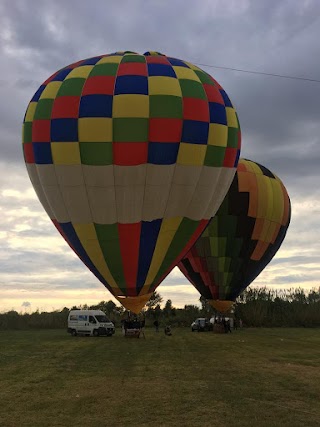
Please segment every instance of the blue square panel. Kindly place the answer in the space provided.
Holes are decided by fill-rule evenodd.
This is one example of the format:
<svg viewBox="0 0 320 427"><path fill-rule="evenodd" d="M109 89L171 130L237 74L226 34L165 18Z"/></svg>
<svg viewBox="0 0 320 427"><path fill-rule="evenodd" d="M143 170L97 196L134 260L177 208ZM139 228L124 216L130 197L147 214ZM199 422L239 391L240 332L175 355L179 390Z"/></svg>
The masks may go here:
<svg viewBox="0 0 320 427"><path fill-rule="evenodd" d="M210 122L211 123L215 123L220 124L227 125L227 118L226 113L225 106L221 104L213 102L209 102Z"/></svg>
<svg viewBox="0 0 320 427"><path fill-rule="evenodd" d="M66 68L61 70L57 73L57 75L50 81L64 81L64 80L67 76L72 70L71 68Z"/></svg>
<svg viewBox="0 0 320 427"><path fill-rule="evenodd" d="M41 85L34 95L30 102L37 102L39 99L43 91L46 87L46 85Z"/></svg>
<svg viewBox="0 0 320 427"><path fill-rule="evenodd" d="M79 112L79 117L112 117L112 110L113 96L109 95L91 94L93 95L86 95L82 97L81 96Z"/></svg>
<svg viewBox="0 0 320 427"><path fill-rule="evenodd" d="M190 68L186 63L178 59L169 57L167 58L168 60L172 66L181 66L183 67Z"/></svg>
<svg viewBox="0 0 320 427"><path fill-rule="evenodd" d="M51 164L53 163L51 151L51 146L50 142L35 142L37 143L33 143L33 148L35 163L38 164Z"/></svg>
<svg viewBox="0 0 320 427"><path fill-rule="evenodd" d="M181 141L185 143L202 144L206 145L208 140L209 124L208 122L197 121L193 120L184 120L183 125L182 136Z"/></svg>
<svg viewBox="0 0 320 427"><path fill-rule="evenodd" d="M81 63L81 66L88 65L94 65L102 58L99 56L97 57L95 57L89 58L85 60Z"/></svg>
<svg viewBox="0 0 320 427"><path fill-rule="evenodd" d="M226 92L222 89L220 89L220 92L222 96L226 107L233 107L233 106Z"/></svg>
<svg viewBox="0 0 320 427"><path fill-rule="evenodd" d="M173 69L170 65L153 63L149 63L148 66L148 75L151 76L158 76L175 77L176 79L176 75Z"/></svg>
<svg viewBox="0 0 320 427"><path fill-rule="evenodd" d="M115 89L114 95L123 94L141 94L148 95L148 79L146 76L128 75L118 76L116 80Z"/></svg>
<svg viewBox="0 0 320 427"><path fill-rule="evenodd" d="M150 142L148 145L148 163L152 164L167 165L176 163L179 148L180 144L178 143L168 143Z"/></svg>
<svg viewBox="0 0 320 427"><path fill-rule="evenodd" d="M52 142L74 142L78 141L78 119L68 118L64 118L60 119L51 119L51 129L50 136Z"/></svg>

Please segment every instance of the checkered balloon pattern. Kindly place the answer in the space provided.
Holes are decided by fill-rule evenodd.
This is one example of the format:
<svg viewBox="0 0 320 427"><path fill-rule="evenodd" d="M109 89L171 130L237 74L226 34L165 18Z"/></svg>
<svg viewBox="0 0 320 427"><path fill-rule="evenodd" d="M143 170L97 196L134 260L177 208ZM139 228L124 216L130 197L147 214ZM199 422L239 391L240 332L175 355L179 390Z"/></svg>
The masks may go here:
<svg viewBox="0 0 320 427"><path fill-rule="evenodd" d="M239 124L236 112L227 94L211 76L193 64L155 52L148 52L143 55L132 52L117 52L86 59L69 65L56 72L40 86L28 105L23 124L23 152L30 178L41 202L54 224L71 247L94 274L116 297L141 297L150 295L197 239L219 207L233 179L239 157L241 141Z"/></svg>
<svg viewBox="0 0 320 427"><path fill-rule="evenodd" d="M284 239L290 222L291 214L290 199L284 186L280 179L265 167L250 160L240 159L234 179L226 196L217 213L196 243L193 247L178 265L180 269L193 284L203 297L210 300L234 301L240 294L260 273L272 259L280 247Z"/></svg>

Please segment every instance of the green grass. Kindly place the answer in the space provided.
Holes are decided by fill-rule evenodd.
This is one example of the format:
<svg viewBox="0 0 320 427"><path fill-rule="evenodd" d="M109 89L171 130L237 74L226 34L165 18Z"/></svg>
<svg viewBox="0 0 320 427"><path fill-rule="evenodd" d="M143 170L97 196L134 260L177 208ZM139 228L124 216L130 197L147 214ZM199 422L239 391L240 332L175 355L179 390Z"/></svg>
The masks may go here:
<svg viewBox="0 0 320 427"><path fill-rule="evenodd" d="M46 331L0 331L0 427L103 426L142 426L225 427L320 426L320 329L251 329L238 331L227 335L219 335L211 333L192 333L187 329L174 329L172 338L148 328L145 339L125 339L118 330L112 338L70 337L64 330Z"/></svg>

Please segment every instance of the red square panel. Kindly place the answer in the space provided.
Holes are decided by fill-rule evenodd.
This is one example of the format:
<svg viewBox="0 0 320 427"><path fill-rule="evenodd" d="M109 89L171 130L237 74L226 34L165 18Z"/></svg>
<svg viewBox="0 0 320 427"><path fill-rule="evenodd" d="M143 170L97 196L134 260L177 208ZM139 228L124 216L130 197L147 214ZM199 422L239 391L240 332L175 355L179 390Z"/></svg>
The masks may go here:
<svg viewBox="0 0 320 427"><path fill-rule="evenodd" d="M80 101L80 97L76 96L63 96L56 98L54 101L52 112L52 117L53 119L60 118L78 118L79 106Z"/></svg>
<svg viewBox="0 0 320 427"><path fill-rule="evenodd" d="M210 120L208 102L205 100L194 98L183 98L183 118L186 120L191 120L209 122Z"/></svg>
<svg viewBox="0 0 320 427"><path fill-rule="evenodd" d="M115 76L92 76L87 79L84 85L82 95L100 94L113 95L114 91L115 81Z"/></svg>
<svg viewBox="0 0 320 427"><path fill-rule="evenodd" d="M58 71L53 74L44 82L43 83L42 85L46 86L46 85L52 81L52 79L61 71Z"/></svg>
<svg viewBox="0 0 320 427"><path fill-rule="evenodd" d="M183 120L179 119L161 118L151 118L149 121L149 141L154 142L169 142L173 143L177 142L181 142Z"/></svg>
<svg viewBox="0 0 320 427"><path fill-rule="evenodd" d="M221 90L220 89L224 90L223 89L220 85L212 76L208 75L210 79L214 84L217 88L217 89Z"/></svg>
<svg viewBox="0 0 320 427"><path fill-rule="evenodd" d="M241 132L239 128L238 135L238 144L237 147L239 151L241 148Z"/></svg>
<svg viewBox="0 0 320 427"><path fill-rule="evenodd" d="M129 288L136 289L136 284L138 272L139 256L140 239L141 229L141 222L137 223L125 224L118 223L118 228L120 247L123 269L127 287Z"/></svg>
<svg viewBox="0 0 320 427"><path fill-rule="evenodd" d="M117 76L126 75L138 75L147 76L147 67L146 63L123 63L121 64L120 64L118 69Z"/></svg>
<svg viewBox="0 0 320 427"><path fill-rule="evenodd" d="M33 147L32 143L24 143L23 146L23 148L25 160L26 163L35 163L33 148Z"/></svg>
<svg viewBox="0 0 320 427"><path fill-rule="evenodd" d="M232 168L234 166L237 154L237 148L231 148L227 147L225 152L225 156L223 164L223 166Z"/></svg>
<svg viewBox="0 0 320 427"><path fill-rule="evenodd" d="M208 84L203 84L203 86L204 88L209 102L215 102L224 105L224 101L222 96L220 92L217 88L218 87Z"/></svg>
<svg viewBox="0 0 320 427"><path fill-rule="evenodd" d="M148 142L117 142L113 144L113 164L121 166L131 166L136 165L143 164L147 163L148 155Z"/></svg>
<svg viewBox="0 0 320 427"><path fill-rule="evenodd" d="M50 125L51 121L49 120L34 120L32 126L32 141L35 142L50 142Z"/></svg>
<svg viewBox="0 0 320 427"><path fill-rule="evenodd" d="M85 60L81 60L79 61L78 61L67 66L66 68L71 69L73 69L81 65L84 61Z"/></svg>
<svg viewBox="0 0 320 427"><path fill-rule="evenodd" d="M144 57L146 58L146 62L152 64L150 63L161 64L170 65L171 67L171 64L167 58L167 57L159 55L151 55Z"/></svg>

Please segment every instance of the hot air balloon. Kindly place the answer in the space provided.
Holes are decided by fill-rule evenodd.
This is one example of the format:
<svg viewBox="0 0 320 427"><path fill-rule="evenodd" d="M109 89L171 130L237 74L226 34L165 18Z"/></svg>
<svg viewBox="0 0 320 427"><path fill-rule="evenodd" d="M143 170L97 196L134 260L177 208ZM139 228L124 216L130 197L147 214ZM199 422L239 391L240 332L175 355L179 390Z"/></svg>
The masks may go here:
<svg viewBox="0 0 320 427"><path fill-rule="evenodd" d="M116 52L79 61L57 71L40 86L28 106L23 123L23 152L29 176L41 203L56 227L77 255L112 294L127 308L136 313L140 311L158 285L192 246L220 205L233 179L240 153L240 131L237 115L225 91L212 77L191 63L154 52L139 54L132 52Z"/></svg>
<svg viewBox="0 0 320 427"><path fill-rule="evenodd" d="M285 237L291 216L291 204L286 190L280 179L269 170L263 166L250 160L240 159L234 179L224 200L217 213L196 243L178 265L182 272L196 288L202 296L208 300L214 308L223 313L229 311L235 300L248 285L256 278L272 259L280 247Z"/></svg>

